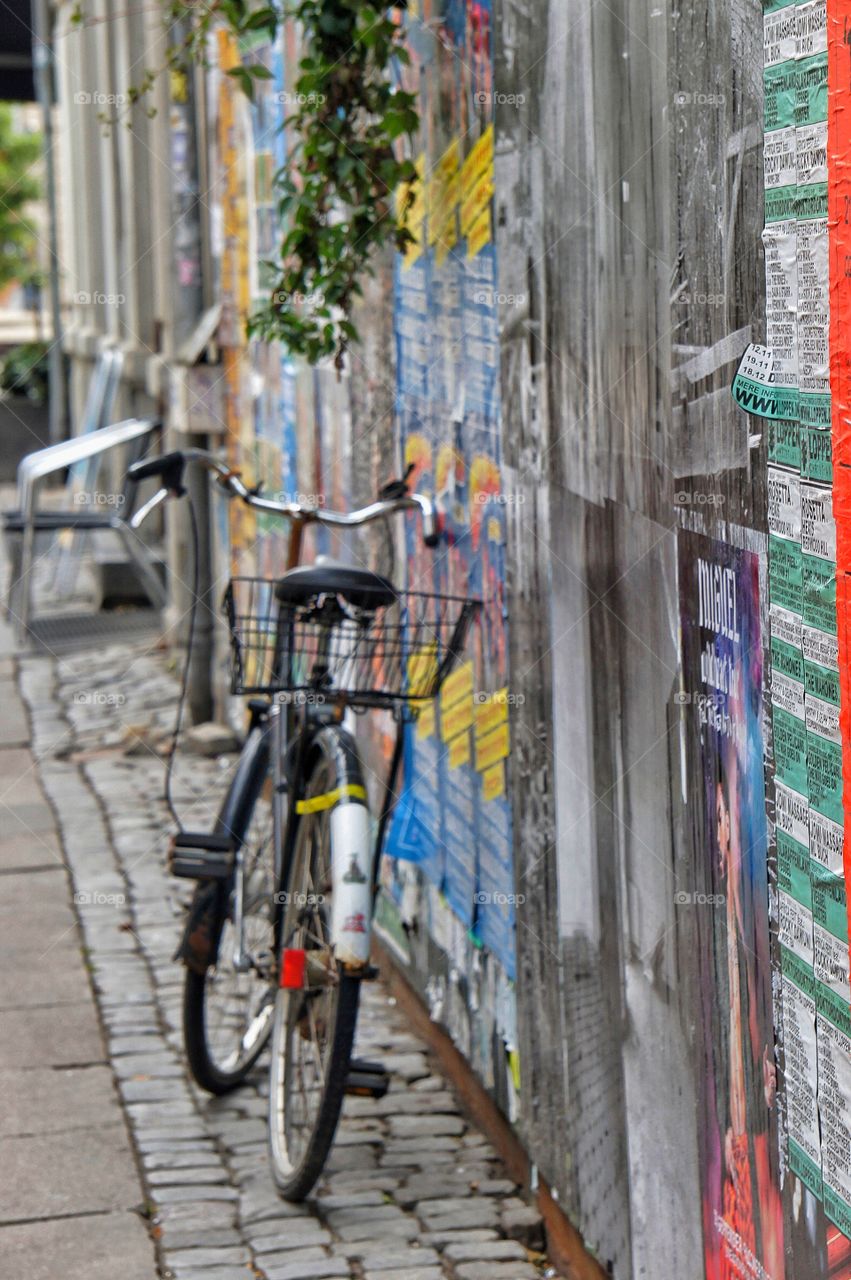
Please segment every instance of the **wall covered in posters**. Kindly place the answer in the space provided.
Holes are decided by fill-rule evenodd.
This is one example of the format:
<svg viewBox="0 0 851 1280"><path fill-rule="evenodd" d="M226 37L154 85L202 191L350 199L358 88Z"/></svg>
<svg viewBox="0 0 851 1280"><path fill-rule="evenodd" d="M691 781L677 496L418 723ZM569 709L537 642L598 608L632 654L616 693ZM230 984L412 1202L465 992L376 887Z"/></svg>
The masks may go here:
<svg viewBox="0 0 851 1280"><path fill-rule="evenodd" d="M497 111L495 183L501 289L529 297L529 311L503 332L503 482L526 500L508 513L508 595L512 670L535 662L544 693L524 690L541 715L512 722L515 805L533 816L515 828L516 868L529 897L518 934L519 1034L538 1111L521 1113L525 1136L611 1274L804 1279L851 1275L847 892L842 776L849 752L846 645L848 338L849 9L845 3L725 2L708 6L570 5L504 0L497 14L496 88L525 101ZM751 342L770 352L771 418L746 415L729 394L738 362ZM542 1017L566 1048L551 1060L536 1021ZM563 982L555 994L543 988L557 950ZM646 1081L662 1077L678 1084L656 1102ZM522 996L530 979L542 989L534 1017ZM557 909L547 851L555 840ZM548 702L554 707L552 730L540 729Z"/></svg>
<svg viewBox="0 0 851 1280"><path fill-rule="evenodd" d="M225 75L210 75L225 414L232 460L272 490L344 507L411 465L414 485L440 499L449 538L435 557L410 529L374 554L415 589L479 595L485 603L466 657L434 705L406 730L403 785L382 870L381 936L518 1129L535 1162L603 1265L619 1280L657 1274L717 1280L851 1278L851 1036L842 772L848 757L845 591L848 539L847 361L842 358L847 279L848 111L838 110L851 78L843 5L720 0L703 27L697 13L630 4L626 28L606 7L541 0L410 0L404 19L411 62L397 73L421 98L410 250L380 270L362 345L342 378L244 337L244 316L265 288L261 263L278 238L270 178L286 158L287 91L299 45L289 26L279 47L257 40L241 52L269 69L250 105ZM232 510L222 562L273 574L282 550L279 531ZM729 394L736 363L750 342L768 351L774 418L748 417ZM365 746L377 768L387 761L392 725L380 723ZM354 549L325 538L318 548L346 556ZM223 43L217 54L224 71L236 51Z"/></svg>
<svg viewBox="0 0 851 1280"><path fill-rule="evenodd" d="M389 263L376 288L386 290L394 352L370 356L367 342L340 379L333 369L309 370L275 346L245 339L244 318L265 290L262 260L274 254L279 238L271 176L286 160L286 119L298 55L297 31L289 24L275 47L256 32L238 51L267 70L249 104L227 74L211 76L221 228L225 412L231 458L269 491L338 508L372 499L381 483L412 464L411 483L438 499L447 527L447 544L436 553L424 549L412 520L392 561L396 579L413 589L476 596L485 603L471 636L466 661L455 671L436 702L406 732L402 794L388 836L378 927L430 1004L508 1110L514 1106L520 1078L514 1011L516 904L507 777L510 692L505 617L505 502L501 482L496 258L492 212L494 156L492 6L479 0L411 5L406 19L411 65L398 71L419 90L423 125L415 159L420 176L412 214L418 240L406 256ZM284 543L278 525L231 510L229 529L222 529L222 567L273 574ZM307 547L389 566L367 539L353 547L319 532ZM378 722L363 743L377 775L387 766L392 725ZM387 384L393 410L387 423L353 414L353 406L368 403L376 383ZM222 72L232 64L236 48L223 42L217 56Z"/></svg>
<svg viewBox="0 0 851 1280"><path fill-rule="evenodd" d="M515 892L506 768L509 751L508 711L513 695L508 684L504 590L505 502L501 480L497 275L492 220L494 158L491 5L471 0L467 3L425 4L409 14L408 39L414 57L404 79L419 90L425 125L416 162L420 176L410 219L416 241L394 268L397 409L403 454L417 488L436 495L446 519L449 549L435 560L408 540L409 582L421 589L476 596L483 601L467 661L449 678L437 705L408 730L405 755L405 792L389 834L389 851L399 863L388 879L401 906L407 859L418 863L434 937L446 951L447 963L431 980L429 998L465 1040L480 1041L472 1053L485 1069L516 1085L520 1069L511 1011L515 970ZM480 1025L474 1032L459 998L459 984L472 978L479 989Z"/></svg>

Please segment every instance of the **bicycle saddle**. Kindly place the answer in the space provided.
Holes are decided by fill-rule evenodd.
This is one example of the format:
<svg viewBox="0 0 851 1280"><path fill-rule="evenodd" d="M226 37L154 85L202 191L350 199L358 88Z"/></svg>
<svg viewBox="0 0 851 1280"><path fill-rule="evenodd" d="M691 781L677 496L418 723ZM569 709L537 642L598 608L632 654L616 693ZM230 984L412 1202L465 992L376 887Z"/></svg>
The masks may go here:
<svg viewBox="0 0 851 1280"><path fill-rule="evenodd" d="M370 571L341 564L327 563L294 568L283 575L276 584L275 595L279 601L291 604L302 604L320 595L327 594L340 595L355 608L374 609L394 603L398 594L395 588L389 580Z"/></svg>

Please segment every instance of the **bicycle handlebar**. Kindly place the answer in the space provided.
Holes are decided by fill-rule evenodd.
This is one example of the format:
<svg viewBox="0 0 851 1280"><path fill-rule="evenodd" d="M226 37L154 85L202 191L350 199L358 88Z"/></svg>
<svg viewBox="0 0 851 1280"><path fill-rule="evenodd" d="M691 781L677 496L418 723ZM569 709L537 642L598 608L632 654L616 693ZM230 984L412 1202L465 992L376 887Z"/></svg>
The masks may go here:
<svg viewBox="0 0 851 1280"><path fill-rule="evenodd" d="M136 481L155 476L162 478L163 486L131 519L131 527L138 528L156 506L170 496L180 496L184 493L183 476L185 465L191 462L197 463L215 475L218 484L232 496L237 497L250 507L306 524L318 523L334 527L358 527L404 510L418 510L421 516L424 542L429 547L437 546L440 535L436 508L431 498L418 493L409 493L397 498L376 501L365 507L349 512L337 512L318 507L278 501L261 497L259 492L247 488L240 475L207 450L191 449L186 451L176 451L132 464L127 473L129 479Z"/></svg>

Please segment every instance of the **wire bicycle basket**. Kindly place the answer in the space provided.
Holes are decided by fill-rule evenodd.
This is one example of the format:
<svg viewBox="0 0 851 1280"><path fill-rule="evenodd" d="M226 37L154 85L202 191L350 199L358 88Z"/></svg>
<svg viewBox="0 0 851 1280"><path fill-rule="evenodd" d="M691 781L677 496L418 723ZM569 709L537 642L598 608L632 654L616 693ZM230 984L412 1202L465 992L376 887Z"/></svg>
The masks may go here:
<svg viewBox="0 0 851 1280"><path fill-rule="evenodd" d="M334 597L316 597L304 603L279 602L275 597L276 579L240 576L230 579L223 603L230 633L231 655L231 692L236 695L290 693L341 701L360 707L415 707L438 694L441 684L463 653L467 632L481 601L463 597L401 590L392 604L360 610Z"/></svg>

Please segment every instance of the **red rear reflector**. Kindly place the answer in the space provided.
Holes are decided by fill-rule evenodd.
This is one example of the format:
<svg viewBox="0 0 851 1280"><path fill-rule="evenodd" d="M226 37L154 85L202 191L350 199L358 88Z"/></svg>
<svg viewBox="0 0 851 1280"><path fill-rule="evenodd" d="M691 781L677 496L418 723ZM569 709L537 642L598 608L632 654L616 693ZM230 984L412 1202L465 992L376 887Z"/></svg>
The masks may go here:
<svg viewBox="0 0 851 1280"><path fill-rule="evenodd" d="M303 988L305 984L306 954L305 949L285 949L282 954L280 978L280 984L281 988L298 989Z"/></svg>

